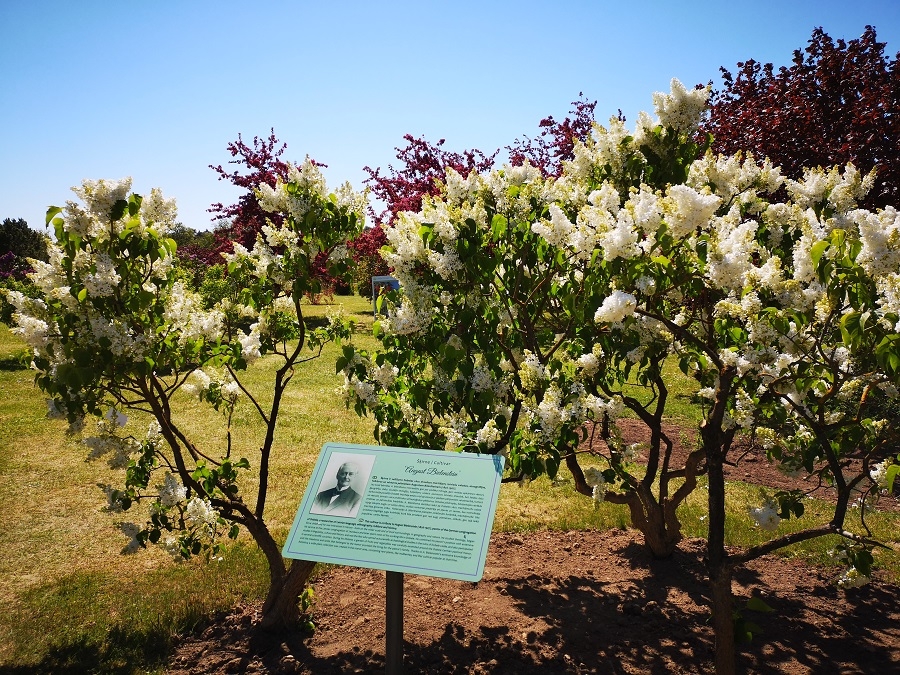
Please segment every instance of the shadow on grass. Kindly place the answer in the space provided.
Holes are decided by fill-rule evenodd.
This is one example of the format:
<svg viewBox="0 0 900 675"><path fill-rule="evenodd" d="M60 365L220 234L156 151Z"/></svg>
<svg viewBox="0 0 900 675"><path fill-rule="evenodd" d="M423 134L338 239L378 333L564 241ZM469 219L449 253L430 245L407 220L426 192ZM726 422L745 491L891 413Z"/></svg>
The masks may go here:
<svg viewBox="0 0 900 675"><path fill-rule="evenodd" d="M173 648L173 636L171 631L162 627L143 632L135 632L118 627L112 628L101 644L89 636L82 636L70 644L51 648L41 661L33 665L10 666L0 665L0 675L82 675L86 673L101 675L131 675L156 670L163 672Z"/></svg>
<svg viewBox="0 0 900 675"><path fill-rule="evenodd" d="M12 371L25 370L29 368L31 356L26 350L15 354L11 354L0 357L0 371Z"/></svg>

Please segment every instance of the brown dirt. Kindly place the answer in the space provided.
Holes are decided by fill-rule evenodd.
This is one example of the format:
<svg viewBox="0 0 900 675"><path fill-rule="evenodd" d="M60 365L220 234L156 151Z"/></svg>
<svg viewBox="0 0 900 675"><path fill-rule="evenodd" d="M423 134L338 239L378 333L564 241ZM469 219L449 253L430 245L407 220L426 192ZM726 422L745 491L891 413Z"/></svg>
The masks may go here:
<svg viewBox="0 0 900 675"><path fill-rule="evenodd" d="M477 584L406 575L404 606L405 667L407 673L512 673L520 675L535 673L695 673L712 671L713 646L704 563L705 541L684 540L671 560L655 561L646 552L636 531L539 532L527 535L504 533L493 534L483 580ZM798 560L767 555L738 571L733 587L738 607L753 593L777 610L767 614L745 611L745 616L765 631L738 651L739 672L755 675L870 674L900 673L900 587L878 578L865 587L843 591L834 586L836 571L812 567ZM245 605L214 619L204 630L180 639L169 665L169 675L251 673L384 673L385 573L366 569L338 567L330 569L315 585L320 600L314 609L315 634L269 634L255 628L258 606ZM728 470L729 478L781 488L813 488L809 483L786 477L752 450ZM622 430L627 442L641 441L641 425L624 422ZM676 427L668 429L683 456L682 443L691 443Z"/></svg>

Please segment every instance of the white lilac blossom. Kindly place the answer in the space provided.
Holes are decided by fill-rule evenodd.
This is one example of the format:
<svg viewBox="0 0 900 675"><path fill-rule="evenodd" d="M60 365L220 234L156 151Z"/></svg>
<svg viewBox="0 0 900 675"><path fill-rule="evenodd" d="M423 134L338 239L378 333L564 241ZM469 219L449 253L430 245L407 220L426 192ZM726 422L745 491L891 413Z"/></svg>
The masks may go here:
<svg viewBox="0 0 900 675"><path fill-rule="evenodd" d="M845 589L861 587L871 581L870 577L862 574L856 568L851 566L850 568L845 571L839 579L837 583L838 586Z"/></svg>
<svg viewBox="0 0 900 675"><path fill-rule="evenodd" d="M204 371L199 369L193 371L190 376L190 380L182 386L183 390L190 395L200 396L202 397L209 388L212 383L212 378Z"/></svg>
<svg viewBox="0 0 900 675"><path fill-rule="evenodd" d="M140 209L141 219L145 226L152 226L160 233L166 233L176 221L177 217L176 199L165 199L162 194L160 188L152 188L149 195L142 200Z"/></svg>
<svg viewBox="0 0 900 675"><path fill-rule="evenodd" d="M257 322L252 325L250 335L246 334L242 331L238 330L238 339L241 345L241 352L243 357L249 362L261 356L260 348L261 346L261 341L259 329L260 324Z"/></svg>
<svg viewBox="0 0 900 675"><path fill-rule="evenodd" d="M711 225L711 221L716 211L722 202L721 198L715 195L703 194L686 185L673 185L668 189L666 198L667 214L666 221L674 237L679 238L685 237L695 234L697 230L708 230Z"/></svg>
<svg viewBox="0 0 900 675"><path fill-rule="evenodd" d="M123 550L123 553L134 553L142 546L138 537L141 532L140 526L131 522L123 522L118 525L120 530L129 540Z"/></svg>
<svg viewBox="0 0 900 675"><path fill-rule="evenodd" d="M148 425L148 431L147 429L146 439L151 442L154 442L162 438L162 431L161 426L158 421L154 419Z"/></svg>
<svg viewBox="0 0 900 675"><path fill-rule="evenodd" d="M662 126L671 128L680 133L690 134L696 131L710 95L710 87L688 90L678 79L673 78L670 83L670 94L659 92L654 93L652 98L655 111Z"/></svg>
<svg viewBox="0 0 900 675"><path fill-rule="evenodd" d="M217 522L219 515L217 511L213 508L208 499L202 499L198 497L193 497L187 504L185 511L185 516L188 522L192 526L199 526L204 525L208 527L213 527Z"/></svg>
<svg viewBox="0 0 900 675"><path fill-rule="evenodd" d="M222 398L232 403L240 396L241 392L239 385L235 380L229 378L222 382L220 388Z"/></svg>
<svg viewBox="0 0 900 675"><path fill-rule="evenodd" d="M105 415L105 419L119 427L124 427L128 420L128 416L114 408L110 407Z"/></svg>
<svg viewBox="0 0 900 675"><path fill-rule="evenodd" d="M549 209L550 217L549 221L542 221L534 223L531 227L532 231L544 238L550 244L557 247L562 247L568 242L569 236L576 227L568 218L559 206L555 204L551 204Z"/></svg>
<svg viewBox="0 0 900 675"><path fill-rule="evenodd" d="M170 507L182 501L186 498L186 488L170 473L166 473L162 484L158 486L160 503L165 507Z"/></svg>
<svg viewBox="0 0 900 675"><path fill-rule="evenodd" d="M596 504L604 500L607 489L607 482L601 471L594 467L589 467L584 470L585 481L589 487L592 487L592 497Z"/></svg>
<svg viewBox="0 0 900 675"><path fill-rule="evenodd" d="M887 471L891 463L887 460L874 464L870 469L870 476L872 481L879 489L884 490L887 488Z"/></svg>
<svg viewBox="0 0 900 675"><path fill-rule="evenodd" d="M73 187L72 191L81 198L87 207L90 215L96 218L102 223L108 223L113 206L118 202L126 199L131 189L132 183L131 177L127 177L118 181L112 181L104 179L96 180L84 180L80 186Z"/></svg>
<svg viewBox="0 0 900 675"><path fill-rule="evenodd" d="M494 448L501 439L502 435L500 431L496 426L496 422L492 419L487 422L477 433L476 438L476 443L483 444L490 450Z"/></svg>
<svg viewBox="0 0 900 675"><path fill-rule="evenodd" d="M519 369L519 376L523 389L528 390L533 390L539 386L547 376L546 369L537 356L527 349L524 353L524 359L521 363Z"/></svg>
<svg viewBox="0 0 900 675"><path fill-rule="evenodd" d="M582 370L583 374L587 377L592 377L599 371L600 363L596 355L592 353L581 354L576 363Z"/></svg>
<svg viewBox="0 0 900 675"><path fill-rule="evenodd" d="M618 290L616 290L605 299L601 305L596 311L594 317L594 321L598 323L618 323L622 321L627 317L633 314L637 306L636 298L631 294Z"/></svg>
<svg viewBox="0 0 900 675"><path fill-rule="evenodd" d="M84 286L91 297L104 297L111 296L121 282L121 278L116 270L115 263L109 255L105 253L101 253L95 257L94 264L96 271L85 275L83 279Z"/></svg>
<svg viewBox="0 0 900 675"><path fill-rule="evenodd" d="M758 526L762 529L770 531L776 530L782 519L778 516L776 506L771 502L766 502L763 506L756 508L750 509L750 514Z"/></svg>

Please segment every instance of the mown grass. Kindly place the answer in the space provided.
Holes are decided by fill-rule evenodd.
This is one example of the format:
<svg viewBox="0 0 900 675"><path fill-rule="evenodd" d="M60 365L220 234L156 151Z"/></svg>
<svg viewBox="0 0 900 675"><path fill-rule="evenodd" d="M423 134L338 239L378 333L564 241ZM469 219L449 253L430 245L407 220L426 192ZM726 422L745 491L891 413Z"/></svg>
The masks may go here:
<svg viewBox="0 0 900 675"><path fill-rule="evenodd" d="M176 564L158 550L121 555L126 539L115 530L118 516L101 511L105 500L97 483L121 483L121 473L97 462L85 463L85 450L64 435L64 424L44 419L45 404L29 370L22 368L24 346L0 324L0 548L0 673L162 673L173 636L202 624L214 614L244 601L260 601L268 582L264 559L248 537L242 537L219 562ZM302 365L285 399L271 470L266 518L277 538L285 538L320 447L329 440L373 444L372 419L360 419L333 394L340 381L333 370L338 348L330 345L321 358ZM555 481L544 478L523 485L507 484L502 487L494 527L496 531L607 529L629 527L630 521L626 507L594 502L576 493L565 469ZM758 487L736 482L728 484L727 534L730 545L749 546L766 540L772 534L754 527L747 510L759 504ZM253 497L262 427L248 405L242 405L233 420L234 454L250 458L253 468L242 483L248 499ZM222 417L185 397L178 419L204 447L216 449L223 436ZM671 395L677 402L672 422L695 425L700 415L691 402L694 383L669 363ZM706 491L701 486L680 509L686 537L706 536ZM335 298L361 325L355 338L362 346L373 347L371 305L362 298ZM819 565L832 563L826 552L835 544L826 537L784 551ZM265 383L274 361L265 358L252 365L244 379L249 388L266 403ZM877 537L897 543L898 514L874 514L866 519ZM827 504L809 500L804 518L781 524L779 533L826 520ZM879 550L875 559L894 581L900 578L900 555ZM323 316L334 307L308 306L309 316ZM139 428L148 421L135 416L129 423ZM327 598L326 585L317 594Z"/></svg>

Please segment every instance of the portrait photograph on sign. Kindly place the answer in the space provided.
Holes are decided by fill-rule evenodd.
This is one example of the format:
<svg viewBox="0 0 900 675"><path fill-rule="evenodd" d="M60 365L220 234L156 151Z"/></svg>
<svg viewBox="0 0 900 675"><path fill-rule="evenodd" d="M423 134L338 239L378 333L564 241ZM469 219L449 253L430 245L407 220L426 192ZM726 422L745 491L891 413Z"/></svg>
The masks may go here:
<svg viewBox="0 0 900 675"><path fill-rule="evenodd" d="M316 496L310 509L311 514L356 518L363 496L376 456L368 454L332 453L317 490Z"/></svg>

